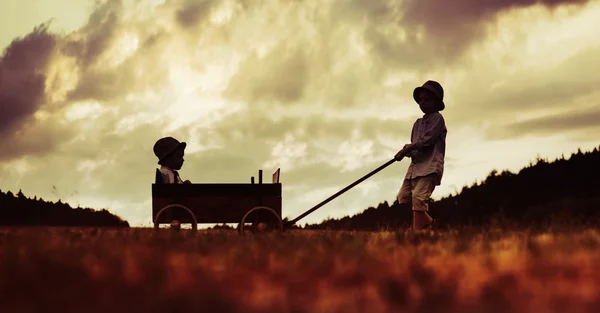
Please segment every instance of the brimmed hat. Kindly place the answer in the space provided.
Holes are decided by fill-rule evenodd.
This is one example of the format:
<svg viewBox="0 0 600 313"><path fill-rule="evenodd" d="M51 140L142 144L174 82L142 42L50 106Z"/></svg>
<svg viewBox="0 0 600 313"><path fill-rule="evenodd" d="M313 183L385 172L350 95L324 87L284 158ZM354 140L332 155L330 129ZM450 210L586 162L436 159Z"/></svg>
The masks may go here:
<svg viewBox="0 0 600 313"><path fill-rule="evenodd" d="M438 110L441 111L445 109L445 104L443 100L444 95L444 91L442 87L438 82L430 80L426 81L421 87L418 87L414 89L413 96L414 100L418 103L419 94L421 90L426 90L430 91L434 94L436 95L439 100L439 103Z"/></svg>
<svg viewBox="0 0 600 313"><path fill-rule="evenodd" d="M176 139L172 137L165 137L158 140L155 144L153 148L154 153L160 161L161 161L172 153L179 148L185 149L186 145L186 142L180 142Z"/></svg>

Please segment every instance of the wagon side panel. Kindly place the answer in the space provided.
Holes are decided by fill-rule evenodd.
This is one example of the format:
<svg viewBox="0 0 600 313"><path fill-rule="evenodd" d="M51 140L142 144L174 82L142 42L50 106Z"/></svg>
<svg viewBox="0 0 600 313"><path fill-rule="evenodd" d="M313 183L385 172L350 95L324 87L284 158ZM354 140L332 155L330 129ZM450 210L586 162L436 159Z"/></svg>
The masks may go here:
<svg viewBox="0 0 600 313"><path fill-rule="evenodd" d="M193 211L200 223L238 223L246 213L248 211L252 208L258 205L257 197L246 195L233 195L229 196L195 197L188 199L190 206L193 207Z"/></svg>

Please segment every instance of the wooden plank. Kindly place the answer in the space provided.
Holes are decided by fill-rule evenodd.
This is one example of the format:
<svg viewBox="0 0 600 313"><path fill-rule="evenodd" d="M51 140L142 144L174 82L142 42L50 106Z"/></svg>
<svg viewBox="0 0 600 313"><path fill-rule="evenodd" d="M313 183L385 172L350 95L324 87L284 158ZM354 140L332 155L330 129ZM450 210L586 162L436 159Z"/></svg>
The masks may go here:
<svg viewBox="0 0 600 313"><path fill-rule="evenodd" d="M281 184L166 184L162 185L152 184L152 197L180 197L203 196L240 196L253 195L276 196L281 196L281 192L282 188Z"/></svg>

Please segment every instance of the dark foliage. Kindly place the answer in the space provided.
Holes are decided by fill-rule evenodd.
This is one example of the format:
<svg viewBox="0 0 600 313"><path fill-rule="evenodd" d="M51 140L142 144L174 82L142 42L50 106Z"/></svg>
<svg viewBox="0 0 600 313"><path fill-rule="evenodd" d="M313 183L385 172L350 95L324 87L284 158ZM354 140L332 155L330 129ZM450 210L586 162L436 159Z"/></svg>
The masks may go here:
<svg viewBox="0 0 600 313"><path fill-rule="evenodd" d="M485 226L493 224L497 226L550 227L576 225L600 226L600 152L595 147L593 151L583 153L580 149L567 159L563 156L552 162L539 158L515 174L507 170L500 172L493 170L484 181L463 188L460 193L443 198L430 204L430 215L434 217L439 227ZM329 219L318 224L306 225L307 229L333 229L378 230L388 228L395 229L401 226L409 226L412 221L412 212L409 207L400 206L396 201L391 205L384 201L376 207L370 207L364 211L351 217L347 216L340 219Z"/></svg>
<svg viewBox="0 0 600 313"><path fill-rule="evenodd" d="M88 208L71 208L69 204L63 203L59 200L56 203L45 201L36 197L32 199L28 198L20 191L15 195L9 191L6 193L0 191L0 226L63 226L92 227L129 227L128 222L112 214L105 209L99 211Z"/></svg>

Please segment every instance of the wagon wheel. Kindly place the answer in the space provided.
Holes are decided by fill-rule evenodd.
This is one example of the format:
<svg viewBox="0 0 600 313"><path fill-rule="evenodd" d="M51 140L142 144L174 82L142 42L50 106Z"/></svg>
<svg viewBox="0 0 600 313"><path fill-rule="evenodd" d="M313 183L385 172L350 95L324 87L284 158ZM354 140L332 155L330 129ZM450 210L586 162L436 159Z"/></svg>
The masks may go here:
<svg viewBox="0 0 600 313"><path fill-rule="evenodd" d="M196 232L197 228L197 220L195 216L191 210L187 207L183 205L177 204L172 204L164 207L160 209L156 215L154 222L154 229L157 230L159 229L159 225L158 221L160 216L165 212L170 209L176 208L180 208L184 210L183 211L188 213L191 218L191 221L192 231ZM170 222L172 223L176 221L176 219L174 219Z"/></svg>
<svg viewBox="0 0 600 313"><path fill-rule="evenodd" d="M237 229L239 234L243 235L247 232L254 233L263 232L261 233L278 232L282 232L283 230L282 220L276 211L269 207L263 206L257 206L248 211L244 216L239 224Z"/></svg>

